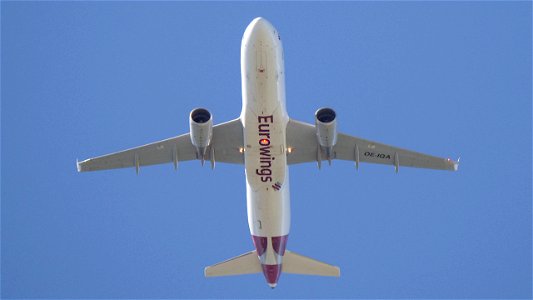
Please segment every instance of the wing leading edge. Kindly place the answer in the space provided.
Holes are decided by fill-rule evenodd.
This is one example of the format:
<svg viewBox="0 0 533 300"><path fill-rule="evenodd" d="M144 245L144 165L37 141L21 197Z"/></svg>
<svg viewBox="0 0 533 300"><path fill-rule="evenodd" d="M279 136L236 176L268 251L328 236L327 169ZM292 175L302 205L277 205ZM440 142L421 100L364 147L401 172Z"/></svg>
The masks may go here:
<svg viewBox="0 0 533 300"><path fill-rule="evenodd" d="M179 162L197 159L196 148L192 145L189 133L178 136L122 151L85 160L77 163L77 167L79 172L113 169L120 168L135 167L138 171L141 166L144 166L167 163L173 163L176 169ZM243 127L239 118L231 121L213 126L213 135L209 150L206 159L215 162L220 162L238 164L244 164L244 157L240 150L243 146Z"/></svg>
<svg viewBox="0 0 533 300"><path fill-rule="evenodd" d="M456 171L459 163L447 158L442 158L421 153L387 145L356 137L340 133L337 134L337 142L333 149L333 158L342 160L355 161L357 168L360 162L383 164L395 166L397 171L400 166ZM319 146L317 139L315 126L310 124L294 120L290 120L287 126L287 145L291 150L287 157L288 164L295 164L309 162L318 162L320 165L321 160L326 157L324 152Z"/></svg>

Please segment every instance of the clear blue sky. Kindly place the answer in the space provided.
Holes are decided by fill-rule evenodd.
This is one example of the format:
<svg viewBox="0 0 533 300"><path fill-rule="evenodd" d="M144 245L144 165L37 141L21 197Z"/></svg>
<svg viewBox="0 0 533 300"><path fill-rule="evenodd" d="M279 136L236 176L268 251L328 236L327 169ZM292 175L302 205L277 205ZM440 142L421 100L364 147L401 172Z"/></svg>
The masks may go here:
<svg viewBox="0 0 533 300"><path fill-rule="evenodd" d="M3 298L121 298L318 298L531 298L532 273L532 178L531 174L532 56L531 2L392 2L282 3L66 2L1 2L1 285ZM314 164L291 166L292 225L288 249L340 266L343 274L339 279L283 275L276 290L269 290L262 275L204 279L203 267L253 249L246 218L244 171L241 166L219 164L214 172L195 161L181 164L177 173L170 164L142 169L139 177L133 169L77 174L74 161L155 141L188 131L188 112L199 105L210 109L217 123L238 117L241 108L240 41L247 24L258 15L269 19L280 32L284 43L287 80L287 104L291 117L312 123L315 109L329 105L338 111L339 130L361 137L445 157L462 158L459 173L404 168L396 175L392 167L364 164L357 173L352 163L338 162L319 171Z"/></svg>

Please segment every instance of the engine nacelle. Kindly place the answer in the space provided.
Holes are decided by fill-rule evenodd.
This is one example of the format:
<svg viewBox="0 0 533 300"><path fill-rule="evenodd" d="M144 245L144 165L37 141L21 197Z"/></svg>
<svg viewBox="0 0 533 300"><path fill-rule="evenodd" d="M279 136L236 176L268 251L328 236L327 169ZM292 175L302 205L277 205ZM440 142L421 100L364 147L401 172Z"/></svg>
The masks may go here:
<svg viewBox="0 0 533 300"><path fill-rule="evenodd" d="M330 108L321 108L316 111L315 116L316 133L319 145L325 148L329 156L329 150L330 152L337 141L336 120L336 114L334 110Z"/></svg>
<svg viewBox="0 0 533 300"><path fill-rule="evenodd" d="M203 160L205 156L206 150L210 144L212 137L212 128L213 124L212 117L211 113L207 110L203 108L197 108L191 111L189 120L190 122L190 134L191 142L198 152L199 158Z"/></svg>

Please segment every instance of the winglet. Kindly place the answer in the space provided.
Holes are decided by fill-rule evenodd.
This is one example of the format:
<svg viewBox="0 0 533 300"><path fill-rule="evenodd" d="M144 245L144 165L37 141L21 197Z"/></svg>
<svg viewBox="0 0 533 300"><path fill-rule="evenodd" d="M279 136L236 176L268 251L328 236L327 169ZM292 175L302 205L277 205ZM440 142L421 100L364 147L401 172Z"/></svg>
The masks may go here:
<svg viewBox="0 0 533 300"><path fill-rule="evenodd" d="M460 159L460 156L455 163L454 161L454 171L458 171Z"/></svg>
<svg viewBox="0 0 533 300"><path fill-rule="evenodd" d="M78 159L76 159L76 163L77 171L80 172L82 171L80 163Z"/></svg>
<svg viewBox="0 0 533 300"><path fill-rule="evenodd" d="M455 161L449 158L447 160L450 165L452 165L453 169L453 171L458 171L459 164L460 158L460 157L456 160L458 161Z"/></svg>

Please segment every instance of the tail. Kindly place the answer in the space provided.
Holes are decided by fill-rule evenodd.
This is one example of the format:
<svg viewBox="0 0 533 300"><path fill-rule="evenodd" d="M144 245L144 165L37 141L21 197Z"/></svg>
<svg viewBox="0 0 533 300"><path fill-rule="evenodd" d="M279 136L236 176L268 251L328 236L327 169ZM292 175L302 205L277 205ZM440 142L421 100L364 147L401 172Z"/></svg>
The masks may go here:
<svg viewBox="0 0 533 300"><path fill-rule="evenodd" d="M336 266L330 265L296 253L290 251L286 251L283 260L282 272L287 273L293 274L310 275L325 276L329 276L340 277L340 268Z"/></svg>
<svg viewBox="0 0 533 300"><path fill-rule="evenodd" d="M257 253L255 250L227 260L205 268L204 273L205 277L214 277L219 276L238 275L260 273L262 269L258 259Z"/></svg>
<svg viewBox="0 0 533 300"><path fill-rule="evenodd" d="M287 250L283 257L282 272L285 273L306 275L327 276L331 276L340 277L340 268L336 266L330 265L298 254ZM204 273L205 277L209 277L237 275L261 273L263 270L258 258L256 251L255 250L205 268Z"/></svg>

